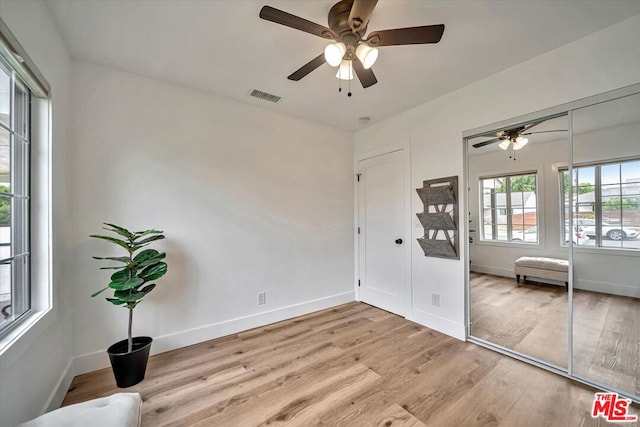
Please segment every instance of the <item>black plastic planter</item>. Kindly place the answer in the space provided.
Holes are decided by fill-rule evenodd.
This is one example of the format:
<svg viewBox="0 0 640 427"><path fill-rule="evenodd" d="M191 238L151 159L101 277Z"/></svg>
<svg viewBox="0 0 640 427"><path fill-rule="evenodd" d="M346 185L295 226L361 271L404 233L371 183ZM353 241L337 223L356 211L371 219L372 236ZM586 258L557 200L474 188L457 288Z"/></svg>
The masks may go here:
<svg viewBox="0 0 640 427"><path fill-rule="evenodd" d="M126 339L118 342L110 346L107 350L111 363L117 386L121 388L129 387L139 383L144 379L151 345L152 341L152 337L133 337L133 348L132 352L127 352L128 343Z"/></svg>

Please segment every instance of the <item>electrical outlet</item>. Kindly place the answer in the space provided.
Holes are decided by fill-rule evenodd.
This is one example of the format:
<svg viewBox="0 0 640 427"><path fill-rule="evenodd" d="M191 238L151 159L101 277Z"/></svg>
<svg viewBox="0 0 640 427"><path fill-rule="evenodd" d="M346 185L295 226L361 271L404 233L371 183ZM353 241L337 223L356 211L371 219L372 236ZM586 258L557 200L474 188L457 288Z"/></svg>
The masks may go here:
<svg viewBox="0 0 640 427"><path fill-rule="evenodd" d="M438 294L433 293L432 296L432 305L435 306L440 306L440 295Z"/></svg>
<svg viewBox="0 0 640 427"><path fill-rule="evenodd" d="M264 292L259 292L257 295L257 303L258 305L262 305L266 304L266 293Z"/></svg>

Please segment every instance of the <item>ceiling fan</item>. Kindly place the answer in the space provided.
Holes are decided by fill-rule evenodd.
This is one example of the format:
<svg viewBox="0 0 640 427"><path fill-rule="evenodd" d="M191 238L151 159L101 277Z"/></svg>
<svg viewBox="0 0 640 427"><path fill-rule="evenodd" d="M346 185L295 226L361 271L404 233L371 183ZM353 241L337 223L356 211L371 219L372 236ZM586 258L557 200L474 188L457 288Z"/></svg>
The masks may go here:
<svg viewBox="0 0 640 427"><path fill-rule="evenodd" d="M471 145L475 148L480 148L491 144L498 143L498 145L501 149L506 150L510 147L514 150L519 150L525 146L528 142L527 135L543 133L567 131L561 129L555 130L529 131L534 127L546 121L547 119L543 120L496 132L495 134L491 134L491 136L495 135L496 138L481 142Z"/></svg>
<svg viewBox="0 0 640 427"><path fill-rule="evenodd" d="M264 6L259 13L260 18L299 30L334 42L326 47L325 51L289 75L288 79L298 81L326 62L333 67L339 67L336 77L342 80L352 80L354 71L364 89L377 83L376 77L371 67L378 57L377 47L400 45L439 43L444 31L444 24L393 29L371 32L365 39L368 23L378 0L342 0L331 7L328 16L329 28L269 6Z"/></svg>

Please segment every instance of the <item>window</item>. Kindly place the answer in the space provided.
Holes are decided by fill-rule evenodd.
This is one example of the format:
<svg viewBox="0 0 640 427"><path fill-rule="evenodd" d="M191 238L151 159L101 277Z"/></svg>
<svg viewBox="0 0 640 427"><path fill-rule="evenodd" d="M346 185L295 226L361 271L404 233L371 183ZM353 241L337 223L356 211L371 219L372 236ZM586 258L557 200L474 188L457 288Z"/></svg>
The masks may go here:
<svg viewBox="0 0 640 427"><path fill-rule="evenodd" d="M584 242L579 241L578 244L598 247L640 249L640 160L635 159L619 162L611 162L592 165L578 166L573 169L573 178L570 183L573 188L573 203L569 203L569 174L567 170L562 171L563 203L563 219L568 225L570 210L573 215L574 222L589 239Z"/></svg>
<svg viewBox="0 0 640 427"><path fill-rule="evenodd" d="M30 257L29 220L30 189L29 185L30 117L30 104L31 92L8 63L0 58L0 333L27 312L31 308L29 272Z"/></svg>
<svg viewBox="0 0 640 427"><path fill-rule="evenodd" d="M537 172L529 172L515 175L481 178L480 183L482 190L482 221L481 240L490 241L504 241L530 243L538 243L537 222Z"/></svg>

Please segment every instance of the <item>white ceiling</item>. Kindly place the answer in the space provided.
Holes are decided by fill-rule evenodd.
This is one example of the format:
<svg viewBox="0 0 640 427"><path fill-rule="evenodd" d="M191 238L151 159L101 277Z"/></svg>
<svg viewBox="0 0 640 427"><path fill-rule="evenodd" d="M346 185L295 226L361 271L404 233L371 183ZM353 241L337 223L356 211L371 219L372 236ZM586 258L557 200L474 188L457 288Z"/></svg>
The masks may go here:
<svg viewBox="0 0 640 427"><path fill-rule="evenodd" d="M309 34L260 19L257 14L263 5L269 5L327 26L327 14L334 1L232 0L165 0L161 1L57 0L47 3L72 56L232 99L348 130L361 129L358 118L368 115L374 123L640 13L640 0L559 0L511 1L449 0L425 1L380 0L370 21L369 31L441 23L446 25L444 36L439 44L383 47L374 68L379 83L367 89L352 80L352 98L339 93L335 70L325 64L297 83L285 77L322 52L327 41ZM248 97L249 89L258 89L283 97L278 104Z"/></svg>

